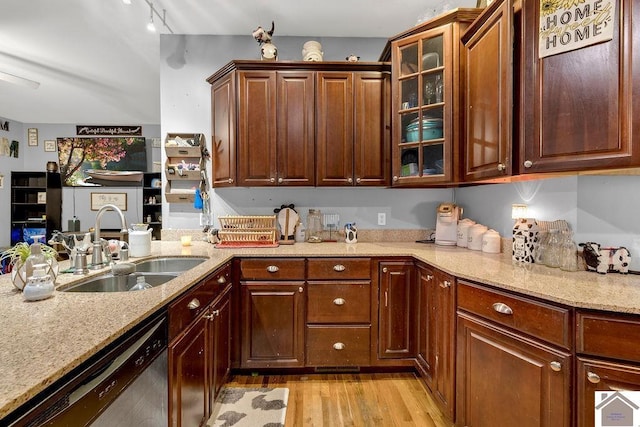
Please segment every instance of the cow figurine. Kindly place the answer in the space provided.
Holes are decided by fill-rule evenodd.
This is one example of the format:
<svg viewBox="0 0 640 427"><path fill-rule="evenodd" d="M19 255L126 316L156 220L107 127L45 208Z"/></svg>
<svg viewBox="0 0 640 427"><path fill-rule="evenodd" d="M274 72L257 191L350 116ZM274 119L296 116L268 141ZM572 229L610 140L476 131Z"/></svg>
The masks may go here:
<svg viewBox="0 0 640 427"><path fill-rule="evenodd" d="M275 26L273 20L271 29L267 31L263 27L259 26L251 33L260 46L261 58L263 60L273 61L277 60L277 48L272 42L272 37L274 32Z"/></svg>
<svg viewBox="0 0 640 427"><path fill-rule="evenodd" d="M588 270L603 274L610 272L618 272L622 274L627 274L629 270L630 258L630 253L625 247L609 248L601 248L599 244L594 242L580 243L580 245L583 249L583 256Z"/></svg>

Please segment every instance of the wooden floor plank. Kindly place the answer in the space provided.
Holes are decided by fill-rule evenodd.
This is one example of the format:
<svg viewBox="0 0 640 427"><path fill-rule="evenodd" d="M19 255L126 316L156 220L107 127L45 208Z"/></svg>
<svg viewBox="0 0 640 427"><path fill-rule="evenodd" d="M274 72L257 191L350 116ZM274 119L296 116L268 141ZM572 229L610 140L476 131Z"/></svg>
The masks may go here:
<svg viewBox="0 0 640 427"><path fill-rule="evenodd" d="M234 375L225 386L230 387L289 387L289 400L286 417L285 427L312 427L329 426L333 427L398 426L453 427L436 405L418 378L412 373L396 373L374 374L353 373L337 374L324 374L254 376L246 375Z"/></svg>

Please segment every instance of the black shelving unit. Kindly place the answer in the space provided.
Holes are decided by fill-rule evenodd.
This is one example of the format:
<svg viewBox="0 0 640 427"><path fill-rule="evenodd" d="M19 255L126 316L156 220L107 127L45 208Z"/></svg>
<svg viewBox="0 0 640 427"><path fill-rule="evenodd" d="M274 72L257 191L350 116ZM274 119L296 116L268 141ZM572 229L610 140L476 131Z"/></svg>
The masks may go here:
<svg viewBox="0 0 640 427"><path fill-rule="evenodd" d="M150 228L152 228L152 237L155 239L160 240L161 236L162 220L162 208L161 179L161 172L149 172L144 174L143 181L143 222L149 224Z"/></svg>
<svg viewBox="0 0 640 427"><path fill-rule="evenodd" d="M62 189L60 173L54 172L21 172L11 171L11 246L24 240L30 243L34 240L30 236L41 234L46 235L46 241L50 240L53 230L62 230L61 223Z"/></svg>

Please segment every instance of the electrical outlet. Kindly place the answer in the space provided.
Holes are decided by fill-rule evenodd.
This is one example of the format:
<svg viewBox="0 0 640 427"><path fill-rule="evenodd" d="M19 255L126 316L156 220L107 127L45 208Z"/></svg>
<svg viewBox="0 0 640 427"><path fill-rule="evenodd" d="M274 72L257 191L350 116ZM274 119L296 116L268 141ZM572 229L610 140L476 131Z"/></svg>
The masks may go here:
<svg viewBox="0 0 640 427"><path fill-rule="evenodd" d="M386 213L381 212L379 213L378 214L378 225L384 226L385 224L386 226Z"/></svg>

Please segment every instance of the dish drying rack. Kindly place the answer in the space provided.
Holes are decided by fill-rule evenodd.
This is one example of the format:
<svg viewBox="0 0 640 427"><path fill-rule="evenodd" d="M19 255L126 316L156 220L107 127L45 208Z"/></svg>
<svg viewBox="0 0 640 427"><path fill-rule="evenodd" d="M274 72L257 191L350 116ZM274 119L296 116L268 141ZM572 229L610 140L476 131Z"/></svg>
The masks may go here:
<svg viewBox="0 0 640 427"><path fill-rule="evenodd" d="M242 247L278 247L277 234L277 222L275 214L267 216L222 216L218 218L220 222L220 228L218 235L220 242L216 244L217 248Z"/></svg>

